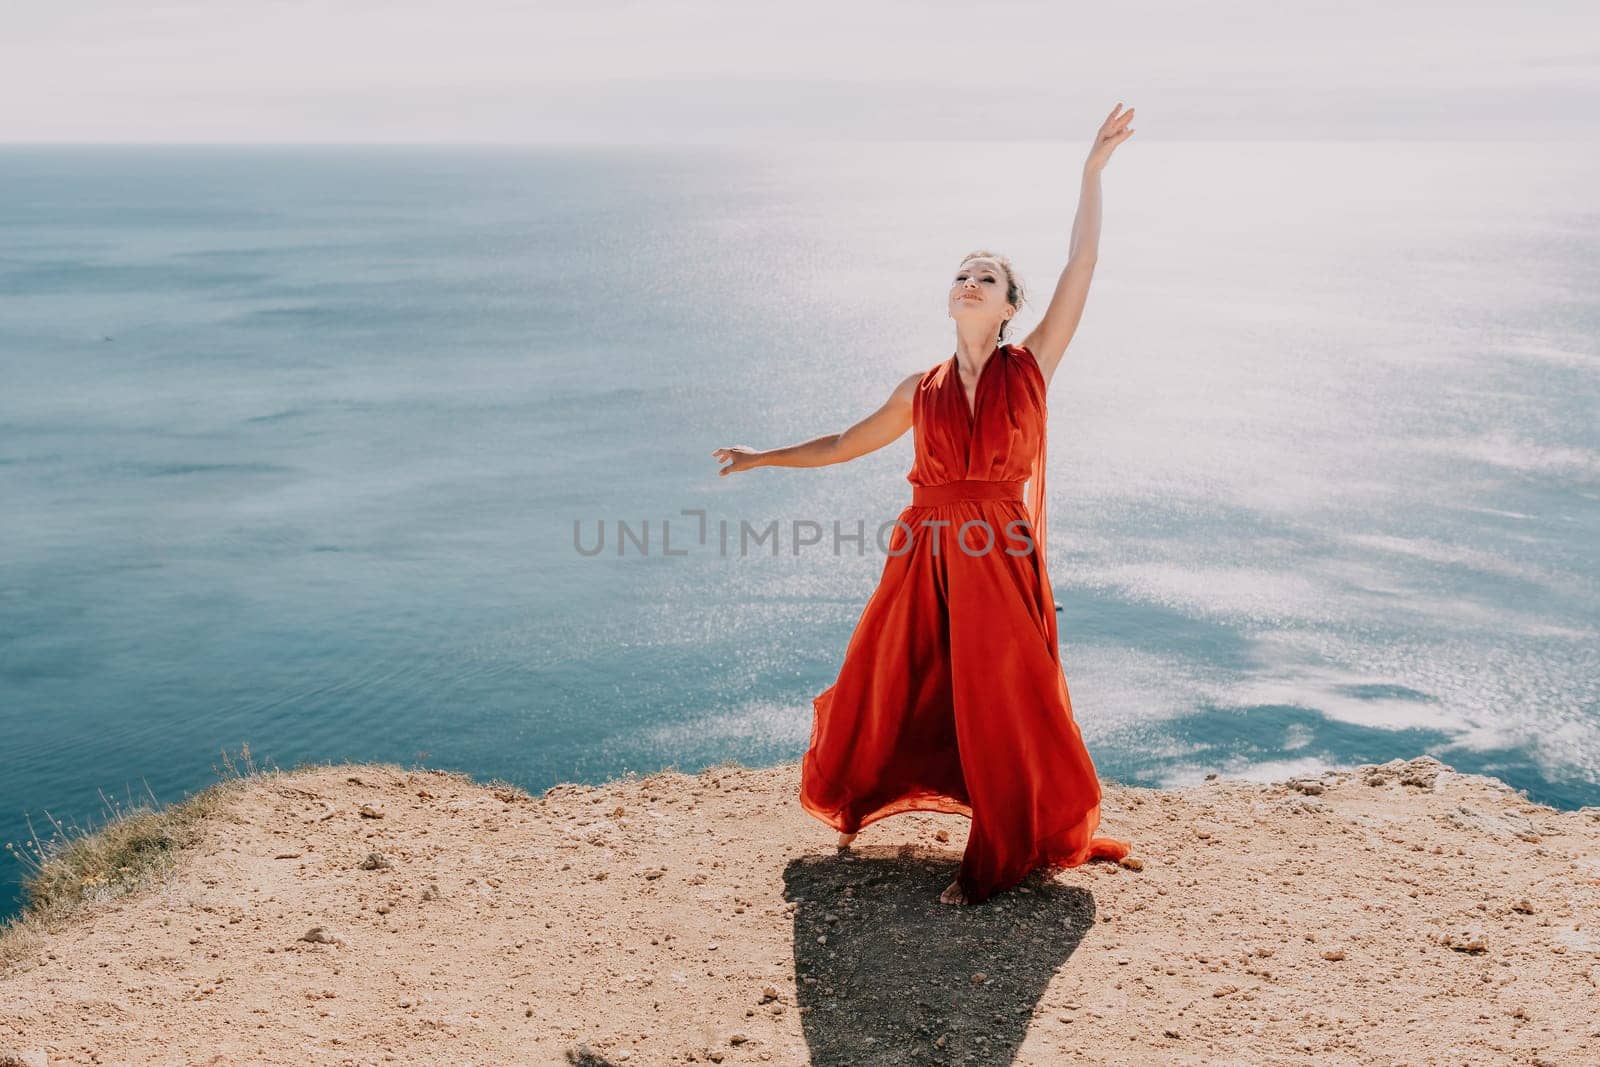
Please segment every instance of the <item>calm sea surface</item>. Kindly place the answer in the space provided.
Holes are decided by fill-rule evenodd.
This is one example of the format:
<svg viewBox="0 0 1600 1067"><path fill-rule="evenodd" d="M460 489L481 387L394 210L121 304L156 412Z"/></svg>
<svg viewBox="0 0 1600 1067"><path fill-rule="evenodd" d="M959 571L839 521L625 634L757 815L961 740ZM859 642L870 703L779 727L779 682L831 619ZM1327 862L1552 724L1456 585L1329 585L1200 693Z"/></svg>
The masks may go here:
<svg viewBox="0 0 1600 1067"><path fill-rule="evenodd" d="M529 788L736 759L756 765L797 758L883 559L870 534L909 501L910 436L845 466L716 477L715 446L776 447L840 430L877 408L897 380L954 350L944 291L962 254L983 247L1012 255L1034 295L1017 337L1033 324L1064 261L1082 151L1043 144L851 144L749 149L0 149L0 840L104 817L103 798L181 800L246 742L258 761L417 760ZM1127 783L1180 784L1213 772L1257 778L1428 753L1565 807L1600 803L1600 170L1600 149L1562 143L1137 143L1107 171L1103 251L1085 319L1050 392L1051 563L1074 710L1102 775ZM781 539L739 556L738 525L776 522ZM16 908L20 865L5 859L0 915ZM791 524L809 519L830 533L795 552ZM617 520L650 539L617 553ZM869 538L832 551L831 523Z"/></svg>

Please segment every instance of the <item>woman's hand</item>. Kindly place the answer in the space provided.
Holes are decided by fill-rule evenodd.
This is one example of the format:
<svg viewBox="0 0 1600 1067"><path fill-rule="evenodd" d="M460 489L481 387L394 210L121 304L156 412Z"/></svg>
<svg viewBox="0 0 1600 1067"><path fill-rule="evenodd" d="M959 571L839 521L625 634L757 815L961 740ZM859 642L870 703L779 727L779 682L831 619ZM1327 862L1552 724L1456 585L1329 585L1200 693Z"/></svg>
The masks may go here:
<svg viewBox="0 0 1600 1067"><path fill-rule="evenodd" d="M729 462L729 465L718 470L719 476L725 476L731 473L751 469L761 465L760 461L765 453L745 446L733 446L714 450L712 454L719 462Z"/></svg>
<svg viewBox="0 0 1600 1067"><path fill-rule="evenodd" d="M1134 109L1122 110L1122 105L1119 101L1097 132L1094 143L1085 163L1085 173L1097 173L1105 167L1115 149L1135 131L1126 125L1134 113Z"/></svg>

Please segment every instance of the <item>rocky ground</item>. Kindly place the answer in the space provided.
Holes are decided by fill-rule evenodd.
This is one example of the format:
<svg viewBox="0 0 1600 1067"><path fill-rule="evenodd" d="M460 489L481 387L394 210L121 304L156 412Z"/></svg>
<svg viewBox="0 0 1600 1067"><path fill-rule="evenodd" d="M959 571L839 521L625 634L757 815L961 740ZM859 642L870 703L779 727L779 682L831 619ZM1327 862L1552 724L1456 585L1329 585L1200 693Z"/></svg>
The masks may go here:
<svg viewBox="0 0 1600 1067"><path fill-rule="evenodd" d="M32 939L0 978L0 1064L1065 1064L1580 1064L1600 1060L1600 811L1561 812L1533 804L1500 783L1420 759L1269 786L1222 779L1173 792L1108 786L1101 832L1132 840L1143 869L1104 863L1043 875L974 908L937 903L957 864L968 824L960 816L905 814L868 827L849 851L797 805L798 765L630 777L597 787L557 786L540 798L456 775L381 765L324 766L252 778L213 816L166 886L95 904L61 929Z"/></svg>

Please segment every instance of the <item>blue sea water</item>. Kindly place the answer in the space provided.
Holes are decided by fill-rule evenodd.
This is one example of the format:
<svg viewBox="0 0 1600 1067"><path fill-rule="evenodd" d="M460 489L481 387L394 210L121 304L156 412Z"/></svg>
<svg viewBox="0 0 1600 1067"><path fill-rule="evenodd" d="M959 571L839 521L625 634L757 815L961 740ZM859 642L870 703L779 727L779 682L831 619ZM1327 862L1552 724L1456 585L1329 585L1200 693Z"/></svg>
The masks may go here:
<svg viewBox="0 0 1600 1067"><path fill-rule="evenodd" d="M171 802L214 781L221 754L247 743L259 763L392 759L543 787L662 768L796 759L883 560L869 533L909 501L910 436L847 465L716 475L713 447L786 445L842 429L876 409L897 381L954 350L943 294L960 256L979 247L1007 252L1034 293L1017 322L1026 334L1064 263L1082 153L1054 144L893 143L744 148L0 148L0 839L104 816L102 795ZM1106 173L1103 250L1086 316L1050 391L1050 559L1074 713L1104 777L1137 784L1182 784L1212 772L1258 778L1429 753L1563 807L1600 803L1600 470L1600 158L1592 145L1460 142L1145 143L1122 150ZM791 545L794 521L869 530L865 548ZM738 554L738 526L777 520L781 545ZM7 860L0 915L16 909L21 868ZM617 552L617 521L650 540ZM605 551L580 553L605 522Z"/></svg>

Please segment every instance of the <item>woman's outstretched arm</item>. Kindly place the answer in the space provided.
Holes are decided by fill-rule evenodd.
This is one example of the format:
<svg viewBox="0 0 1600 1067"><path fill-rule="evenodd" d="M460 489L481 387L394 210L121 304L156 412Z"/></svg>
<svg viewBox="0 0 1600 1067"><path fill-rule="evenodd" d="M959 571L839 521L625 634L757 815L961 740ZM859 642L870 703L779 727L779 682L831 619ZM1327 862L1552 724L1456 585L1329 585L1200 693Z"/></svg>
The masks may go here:
<svg viewBox="0 0 1600 1067"><path fill-rule="evenodd" d="M1134 130L1126 125L1135 109L1123 111L1119 102L1099 130L1084 167L1079 202L1069 245L1068 261L1059 278L1045 314L1022 343L1035 357L1048 384L1081 320L1098 255L1101 224L1101 172L1112 153Z"/></svg>
<svg viewBox="0 0 1600 1067"><path fill-rule="evenodd" d="M903 379L879 409L841 433L827 435L795 445L763 451L737 446L715 449L712 454L718 461L729 462L718 472L720 476L761 466L816 467L845 462L884 447L900 437L912 424L913 399L922 371Z"/></svg>

